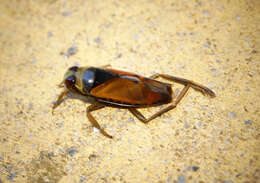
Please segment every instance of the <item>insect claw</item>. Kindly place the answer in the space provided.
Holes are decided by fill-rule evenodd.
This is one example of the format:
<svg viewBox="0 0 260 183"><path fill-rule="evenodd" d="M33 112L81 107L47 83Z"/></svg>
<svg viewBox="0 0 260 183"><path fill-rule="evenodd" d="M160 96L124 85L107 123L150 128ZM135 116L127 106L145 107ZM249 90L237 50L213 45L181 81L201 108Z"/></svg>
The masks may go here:
<svg viewBox="0 0 260 183"><path fill-rule="evenodd" d="M52 115L54 115L54 111L57 106L58 106L57 103L55 103L52 108Z"/></svg>
<svg viewBox="0 0 260 183"><path fill-rule="evenodd" d="M64 81L61 82L61 83L57 85L59 88L63 88L64 86Z"/></svg>

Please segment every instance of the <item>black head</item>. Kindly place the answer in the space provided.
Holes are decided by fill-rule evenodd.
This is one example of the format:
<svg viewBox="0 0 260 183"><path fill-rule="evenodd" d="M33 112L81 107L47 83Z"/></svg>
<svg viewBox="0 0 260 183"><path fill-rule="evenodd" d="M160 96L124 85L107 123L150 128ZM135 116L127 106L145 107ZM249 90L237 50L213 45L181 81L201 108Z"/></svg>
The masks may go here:
<svg viewBox="0 0 260 183"><path fill-rule="evenodd" d="M68 90L73 91L76 89L76 85L75 87L77 79L76 74L78 70L78 67L76 66L72 66L74 67L70 67L67 71L64 76L64 81L65 85Z"/></svg>

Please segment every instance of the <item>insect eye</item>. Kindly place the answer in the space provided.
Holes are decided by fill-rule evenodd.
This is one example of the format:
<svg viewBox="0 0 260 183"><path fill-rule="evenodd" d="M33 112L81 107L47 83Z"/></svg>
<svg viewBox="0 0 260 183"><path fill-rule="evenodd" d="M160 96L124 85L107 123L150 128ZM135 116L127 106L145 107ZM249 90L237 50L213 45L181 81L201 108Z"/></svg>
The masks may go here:
<svg viewBox="0 0 260 183"><path fill-rule="evenodd" d="M74 86L76 82L76 77L74 75L70 75L72 76L67 77L65 81L66 87L69 89L74 88Z"/></svg>
<svg viewBox="0 0 260 183"><path fill-rule="evenodd" d="M78 68L77 66L72 66L74 67L70 67L69 70L72 71L76 72Z"/></svg>

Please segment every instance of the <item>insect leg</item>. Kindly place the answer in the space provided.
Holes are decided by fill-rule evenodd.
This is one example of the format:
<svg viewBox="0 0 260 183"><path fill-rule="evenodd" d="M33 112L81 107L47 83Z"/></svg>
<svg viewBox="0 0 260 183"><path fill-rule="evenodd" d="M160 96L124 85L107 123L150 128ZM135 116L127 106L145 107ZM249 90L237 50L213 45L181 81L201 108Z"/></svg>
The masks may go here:
<svg viewBox="0 0 260 183"><path fill-rule="evenodd" d="M151 79L155 79L159 77L163 78L164 79L179 83L180 84L182 84L186 86L188 84L194 89L204 94L205 95L209 95L211 97L215 97L216 95L212 90L207 87L197 83L190 80L185 79L173 76L172 76L165 74L155 74L150 77Z"/></svg>
<svg viewBox="0 0 260 183"><path fill-rule="evenodd" d="M157 74L154 74L148 78L153 79L154 79L158 78L160 74L156 73Z"/></svg>
<svg viewBox="0 0 260 183"><path fill-rule="evenodd" d="M60 88L64 87L64 80L56 86L58 86Z"/></svg>
<svg viewBox="0 0 260 183"><path fill-rule="evenodd" d="M105 64L107 65L100 66L100 68L104 69L110 67L112 66L109 64Z"/></svg>
<svg viewBox="0 0 260 183"><path fill-rule="evenodd" d="M112 138L112 136L108 134L105 130L102 129L96 120L92 115L91 112L97 110L104 108L105 106L97 104L93 104L89 106L88 106L86 110L87 116L87 117L91 123L95 128L99 129L100 132L105 136L109 138Z"/></svg>
<svg viewBox="0 0 260 183"><path fill-rule="evenodd" d="M155 113L155 114L148 118L146 118L135 108L129 108L129 111L136 117L141 121L144 123L148 123L150 121L163 114L164 113L165 113L176 107L173 103L172 105L170 105L167 107Z"/></svg>
<svg viewBox="0 0 260 183"><path fill-rule="evenodd" d="M182 90L174 102L170 105L163 109L162 109L154 114L150 117L149 118L145 118L136 108L129 108L129 111L141 121L144 123L147 123L152 120L173 109L174 109L184 96L187 92L190 87L190 84L187 84Z"/></svg>
<svg viewBox="0 0 260 183"><path fill-rule="evenodd" d="M61 92L57 100L54 104L52 108L52 115L54 113L54 109L58 107L63 101L65 96L66 96L69 91L67 90L63 90L65 91Z"/></svg>

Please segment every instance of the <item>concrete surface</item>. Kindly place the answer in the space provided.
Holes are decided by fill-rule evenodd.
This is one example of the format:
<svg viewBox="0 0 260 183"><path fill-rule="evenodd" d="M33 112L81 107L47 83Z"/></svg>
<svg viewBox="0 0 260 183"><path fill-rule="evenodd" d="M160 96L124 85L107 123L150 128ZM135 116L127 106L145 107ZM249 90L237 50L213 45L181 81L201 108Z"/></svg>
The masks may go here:
<svg viewBox="0 0 260 183"><path fill-rule="evenodd" d="M196 183L252 183L260 181L259 105L260 101L260 43L260 1L254 0L178 0L174 1L162 0L157 1L79 0L70 1L60 0L17 1L13 0L1 0L0 6L0 182L100 182L121 182L132 183L141 182L168 183L172 182L181 183L189 182ZM75 100L67 100L51 115L51 106L61 91L57 86L67 68L73 65L87 66L99 66L111 63L113 68L125 70L148 76L158 72L182 77L193 80L208 86L216 92L217 98L210 99L191 89L188 94L176 109L145 125L138 121L127 110L106 108L94 113L101 125L114 137L113 141L104 137L98 131L93 129L86 117L85 109L88 104ZM159 108L142 110L147 117ZM180 90L180 85L174 85L175 89Z"/></svg>

